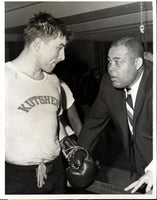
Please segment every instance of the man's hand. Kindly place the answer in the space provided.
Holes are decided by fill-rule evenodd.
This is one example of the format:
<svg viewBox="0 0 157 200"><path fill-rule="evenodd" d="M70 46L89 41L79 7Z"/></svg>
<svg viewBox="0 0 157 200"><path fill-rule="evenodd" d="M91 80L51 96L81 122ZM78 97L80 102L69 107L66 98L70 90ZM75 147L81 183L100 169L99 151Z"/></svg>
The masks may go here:
<svg viewBox="0 0 157 200"><path fill-rule="evenodd" d="M150 193L153 185L153 182L152 171L147 171L145 174L136 181L134 182L124 189L126 191L132 190L131 191L131 193L133 193L137 191L144 183L147 184L146 189L146 193Z"/></svg>

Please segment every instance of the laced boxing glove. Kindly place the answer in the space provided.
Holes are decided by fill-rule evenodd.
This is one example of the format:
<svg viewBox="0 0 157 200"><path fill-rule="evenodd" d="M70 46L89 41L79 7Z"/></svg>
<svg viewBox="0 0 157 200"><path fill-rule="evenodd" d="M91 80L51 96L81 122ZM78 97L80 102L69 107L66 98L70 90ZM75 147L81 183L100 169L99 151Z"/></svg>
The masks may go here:
<svg viewBox="0 0 157 200"><path fill-rule="evenodd" d="M90 185L94 180L97 172L97 168L92 158L89 154L87 150L81 147L76 145L76 142L72 140L67 136L60 141L60 146L61 144L62 151L67 160L68 160L69 166L66 170L66 172L67 178L72 186L77 187L86 187Z"/></svg>

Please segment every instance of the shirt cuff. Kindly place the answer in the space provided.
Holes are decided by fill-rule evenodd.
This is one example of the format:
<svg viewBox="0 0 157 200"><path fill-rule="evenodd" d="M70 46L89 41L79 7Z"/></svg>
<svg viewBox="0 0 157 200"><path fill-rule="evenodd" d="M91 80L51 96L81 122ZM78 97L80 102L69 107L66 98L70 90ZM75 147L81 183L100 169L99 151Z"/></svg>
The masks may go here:
<svg viewBox="0 0 157 200"><path fill-rule="evenodd" d="M153 159L147 166L144 171L145 171L145 173L149 171L153 171Z"/></svg>

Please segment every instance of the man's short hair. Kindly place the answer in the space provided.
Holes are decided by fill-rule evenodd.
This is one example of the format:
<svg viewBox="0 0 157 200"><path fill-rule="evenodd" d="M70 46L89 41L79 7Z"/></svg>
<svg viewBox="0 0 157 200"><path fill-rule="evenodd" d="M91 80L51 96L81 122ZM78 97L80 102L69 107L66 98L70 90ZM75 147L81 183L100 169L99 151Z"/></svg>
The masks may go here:
<svg viewBox="0 0 157 200"><path fill-rule="evenodd" d="M24 30L24 34L25 44L28 45L36 38L38 38L47 39L51 37L56 38L59 36L62 37L66 37L67 41L68 41L71 39L72 33L66 26L65 24L58 19L57 19L50 14L45 12L40 12L37 14L35 14L30 18L26 28Z"/></svg>
<svg viewBox="0 0 157 200"><path fill-rule="evenodd" d="M142 45L141 41L134 37L124 36L126 37L123 37L115 41L111 44L111 47L115 46L114 47L122 45L123 46L127 47L129 51L130 51L132 55L136 57L140 57L144 58L144 49Z"/></svg>

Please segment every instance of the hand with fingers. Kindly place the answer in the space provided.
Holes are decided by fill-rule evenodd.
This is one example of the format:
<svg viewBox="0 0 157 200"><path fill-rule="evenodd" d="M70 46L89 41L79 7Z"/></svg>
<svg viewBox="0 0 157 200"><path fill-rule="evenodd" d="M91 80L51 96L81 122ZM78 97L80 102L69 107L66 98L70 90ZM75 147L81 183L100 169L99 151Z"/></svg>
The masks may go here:
<svg viewBox="0 0 157 200"><path fill-rule="evenodd" d="M129 186L123 189L126 191L132 190L131 191L131 193L134 193L139 189L145 184L147 185L146 188L145 192L146 194L150 194L152 191L153 184L153 180L152 171L147 171L145 174L136 181L129 185Z"/></svg>

